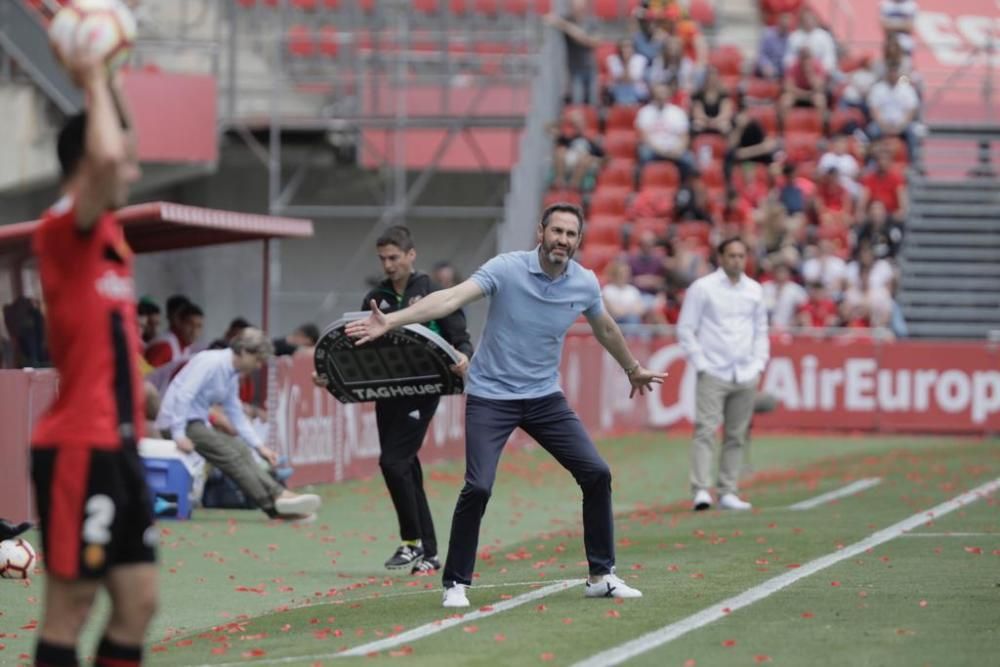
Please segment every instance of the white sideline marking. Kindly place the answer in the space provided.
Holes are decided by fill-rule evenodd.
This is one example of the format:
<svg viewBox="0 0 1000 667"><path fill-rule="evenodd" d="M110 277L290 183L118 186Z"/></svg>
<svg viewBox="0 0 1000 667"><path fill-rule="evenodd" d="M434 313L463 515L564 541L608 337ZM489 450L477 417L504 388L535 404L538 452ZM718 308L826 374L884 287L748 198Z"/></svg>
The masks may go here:
<svg viewBox="0 0 1000 667"><path fill-rule="evenodd" d="M900 536L910 538L914 537L929 538L956 537L983 537L987 536L996 537L1000 537L1000 533L996 532L991 533L987 532L938 532L936 533L908 533Z"/></svg>
<svg viewBox="0 0 1000 667"><path fill-rule="evenodd" d="M363 656L388 649L411 641L415 641L458 625L463 624L501 612L584 583L585 579L564 579L521 595L489 605L490 609L485 610L481 608L466 613L460 617L449 617L433 621L399 634L355 647L345 651L303 656L291 656L283 658L258 661L255 664L279 664L295 662L317 661L340 657ZM207 663L198 667L240 667L255 663L252 659L239 662L227 663ZM471 590L514 586L518 583L475 586ZM414 594L432 591L413 591ZM435 591L440 595L441 589ZM539 582L529 582L534 585Z"/></svg>
<svg viewBox="0 0 1000 667"><path fill-rule="evenodd" d="M813 508L831 501L840 498L854 494L877 485L883 480L880 478L866 478L861 479L841 488L792 505L788 508L791 510L804 510Z"/></svg>
<svg viewBox="0 0 1000 667"><path fill-rule="evenodd" d="M800 567L768 580L738 595L727 599L683 619L574 664L573 667L611 667L646 652L720 619L737 610L769 596L808 576L898 537L930 520L940 517L982 498L1000 488L1000 477L930 509L918 513L845 548L809 562Z"/></svg>

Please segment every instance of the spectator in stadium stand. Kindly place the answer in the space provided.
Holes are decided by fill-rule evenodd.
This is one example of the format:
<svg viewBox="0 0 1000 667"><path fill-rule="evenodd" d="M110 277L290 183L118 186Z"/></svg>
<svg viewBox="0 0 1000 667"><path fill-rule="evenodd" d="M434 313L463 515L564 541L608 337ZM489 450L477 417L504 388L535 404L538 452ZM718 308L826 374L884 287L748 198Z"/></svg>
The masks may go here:
<svg viewBox="0 0 1000 667"><path fill-rule="evenodd" d="M855 246L870 245L876 258L881 259L894 259L902 243L904 232L903 225L890 218L883 203L879 201L873 201L869 204L867 217L856 227L855 234L856 238Z"/></svg>
<svg viewBox="0 0 1000 667"><path fill-rule="evenodd" d="M832 137L828 150L821 157L817 165L819 173L824 173L832 168L836 170L840 184L850 195L855 201L859 196L861 187L858 179L860 172L860 167L856 158L851 154L849 145L850 135L845 132Z"/></svg>
<svg viewBox="0 0 1000 667"><path fill-rule="evenodd" d="M783 115L790 109L794 107L812 107L825 114L827 107L827 81L828 73L807 47L799 47L799 57L785 69L784 90L780 100L780 108Z"/></svg>
<svg viewBox="0 0 1000 667"><path fill-rule="evenodd" d="M829 296L823 282L812 282L807 285L808 298L806 302L800 306L796 314L797 326L807 328L828 328L837 326L840 320L837 306L834 300Z"/></svg>
<svg viewBox="0 0 1000 667"><path fill-rule="evenodd" d="M857 209L859 212L868 210L870 202L879 201L884 205L890 218L902 224L905 223L908 211L908 199L905 179L893 167L893 160L890 146L884 142L880 142L873 150L875 157L875 169L862 177L861 182L862 187Z"/></svg>
<svg viewBox="0 0 1000 667"><path fill-rule="evenodd" d="M577 107L566 112L565 122L551 128L551 132L555 134L555 143L553 159L554 177L554 188L564 188L581 189L585 178L599 166L605 152L595 138L588 137L586 119L582 110Z"/></svg>
<svg viewBox="0 0 1000 667"><path fill-rule="evenodd" d="M160 322L161 308L149 297L142 297L137 304L137 311L142 342L147 344L156 338Z"/></svg>
<svg viewBox="0 0 1000 667"><path fill-rule="evenodd" d="M778 199L788 216L803 216L809 207L809 193L807 189L810 184L804 183L805 179L798 177L796 165L789 163L785 163L782 168L783 182L777 187Z"/></svg>
<svg viewBox="0 0 1000 667"><path fill-rule="evenodd" d="M196 305L189 302L182 305L177 312L170 330L147 346L145 356L147 362L155 368L163 366L171 362L189 358L194 353L194 346L201 334L204 317L203 311Z"/></svg>
<svg viewBox="0 0 1000 667"><path fill-rule="evenodd" d="M799 284L792 280L791 270L787 264L780 262L774 266L772 280L762 283L764 301L768 314L771 327L780 330L786 330L796 325L796 312L809 300L805 289Z"/></svg>
<svg viewBox="0 0 1000 667"><path fill-rule="evenodd" d="M778 143L776 139L767 135L764 127L745 110L738 113L735 118L732 130L729 135L728 149L723 162L725 176L727 184L732 187L732 178L734 167L747 163L756 163L769 165L775 160L775 154L778 149Z"/></svg>
<svg viewBox="0 0 1000 667"><path fill-rule="evenodd" d="M837 254L835 242L828 238L821 238L816 245L807 246L805 250L806 258L802 266L802 276L807 284L818 283L823 284L828 294L835 298L839 298L844 289L844 284L846 276L846 262Z"/></svg>
<svg viewBox="0 0 1000 667"><path fill-rule="evenodd" d="M692 168L691 157L689 151L689 122L687 113L681 108L670 101L675 89L671 84L659 83L653 85L653 101L641 108L635 118L635 126L639 136L638 156L640 163L645 164L652 161L668 161L675 164L683 177Z"/></svg>
<svg viewBox="0 0 1000 667"><path fill-rule="evenodd" d="M758 256L765 256L779 251L790 244L797 244L802 232L804 221L804 215L800 213L796 214L789 214L779 198L779 189L774 187L758 210L758 242L756 250Z"/></svg>
<svg viewBox="0 0 1000 667"><path fill-rule="evenodd" d="M609 264L607 272L608 282L602 287L602 296L608 312L615 321L622 325L637 325L642 323L647 307L642 294L635 285L630 283L631 275L628 263L622 260L616 260Z"/></svg>
<svg viewBox="0 0 1000 667"><path fill-rule="evenodd" d="M706 70L706 76L703 84L692 97L691 104L691 128L693 134L712 133L728 136L732 130L733 125L734 107L733 101L723 85L718 68L710 65Z"/></svg>
<svg viewBox="0 0 1000 667"><path fill-rule="evenodd" d="M776 24L764 29L760 43L758 57L754 67L754 74L759 77L774 80L781 80L784 75L785 61L789 40L792 15L788 13L783 13L778 16Z"/></svg>
<svg viewBox="0 0 1000 667"><path fill-rule="evenodd" d="M699 73L703 71L708 61L708 48L705 40L696 22L684 17L684 11L677 2L669 2L661 10L653 10L659 18L659 25L670 38L679 43L685 58L691 61L696 72Z"/></svg>
<svg viewBox="0 0 1000 667"><path fill-rule="evenodd" d="M678 222L687 221L698 221L713 222L713 217L710 208L709 195L699 172L695 168L683 173L680 185L675 195L673 211L673 219Z"/></svg>
<svg viewBox="0 0 1000 667"><path fill-rule="evenodd" d="M619 41L616 52L607 55L606 66L610 79L608 86L608 93L613 104L622 105L634 105L647 102L649 98L649 92L645 77L649 62L645 56L635 51L632 41L626 38Z"/></svg>
<svg viewBox="0 0 1000 667"><path fill-rule="evenodd" d="M860 59L856 68L845 76L845 86L840 94L839 105L844 108L855 108L862 112L866 120L866 125L870 118L867 100L871 89L880 78L870 54L863 54ZM851 132L865 129L862 127L851 127L844 130Z"/></svg>
<svg viewBox="0 0 1000 667"><path fill-rule="evenodd" d="M899 67L894 65L888 68L885 77L874 84L869 93L868 105L871 116L871 122L867 129L868 136L875 141L883 137L902 137L906 143L908 158L912 164L916 156L918 140L916 129L916 122L920 104L920 100L916 90L907 77L903 75Z"/></svg>
<svg viewBox="0 0 1000 667"><path fill-rule="evenodd" d="M680 237L673 244L673 252L665 259L671 283L675 283L687 287L695 281L711 272L712 268L707 258L707 253L700 240L695 235Z"/></svg>
<svg viewBox="0 0 1000 667"><path fill-rule="evenodd" d="M317 343L320 337L320 331L316 324L312 323L307 323L300 326L284 337L275 339L273 343L276 356L286 356L302 352L307 352L311 354Z"/></svg>
<svg viewBox="0 0 1000 667"><path fill-rule="evenodd" d="M597 71L595 57L595 49L601 42L596 36L598 23L591 13L587 0L571 0L569 13L565 18L553 13L544 16L544 21L564 34L566 45L566 56L570 87L569 96L572 104L594 104L596 100Z"/></svg>
<svg viewBox="0 0 1000 667"><path fill-rule="evenodd" d="M835 41L830 33L820 25L815 12L807 6L803 6L800 15L798 27L790 35L784 63L786 71L800 58L803 48L808 50L827 76L832 75L837 69L837 54Z"/></svg>
<svg viewBox="0 0 1000 667"><path fill-rule="evenodd" d="M222 337L212 341L209 345L209 349L224 349L228 347L233 339L243 331L251 326L248 320L242 317L236 317L231 321Z"/></svg>
<svg viewBox="0 0 1000 667"><path fill-rule="evenodd" d="M738 496L738 486L747 434L753 412L757 385L769 357L769 345L767 315L761 285L745 274L748 249L740 239L727 239L718 246L719 269L695 282L686 292L677 329L679 341L696 373L695 430L691 448L690 484L693 495L693 508L697 511L709 509L714 502L710 491L713 487L712 464L715 454L715 435L719 425L723 426L724 434L717 476L718 503L723 509L748 510L753 506Z"/></svg>
<svg viewBox="0 0 1000 667"><path fill-rule="evenodd" d="M446 289L462 282L462 279L453 265L448 260L443 260L436 263L433 267L431 274L431 279L442 289Z"/></svg>
<svg viewBox="0 0 1000 667"><path fill-rule="evenodd" d="M632 41L635 52L644 56L650 63L661 53L666 33L649 18L647 8L639 6L635 9L633 15L637 25L632 34Z"/></svg>
<svg viewBox="0 0 1000 667"><path fill-rule="evenodd" d="M295 494L285 489L256 463L251 452L251 447L272 466L278 465L278 454L266 446L245 415L238 393L238 378L255 372L263 366L272 352L271 344L262 331L247 327L233 340L230 349L201 351L189 361L170 384L164 395L156 423L164 438L172 439L183 453L195 451L233 480L248 498L270 517L291 520L311 520L322 502L318 496L311 494ZM225 415L239 436L231 437L209 426L209 413L214 405L222 405Z"/></svg>
<svg viewBox="0 0 1000 667"><path fill-rule="evenodd" d="M914 44L913 34L914 24L918 10L918 3L914 0L880 0L880 20L886 39L895 39L904 52L908 55L912 53Z"/></svg>
<svg viewBox="0 0 1000 667"><path fill-rule="evenodd" d="M859 308L867 317L871 326L877 328L888 327L892 318L893 302L892 296L895 280L895 272L891 264L886 260L876 258L870 245L860 245L857 252L857 259L848 263L845 273L846 290L844 296L844 305L848 314L856 317ZM845 320L851 318L845 315Z"/></svg>
<svg viewBox="0 0 1000 667"><path fill-rule="evenodd" d="M814 199L814 204L817 221L821 228L831 231L842 231L845 237L853 221L852 210L852 200L849 192L842 186L838 168L834 165L830 164L819 170L819 176L816 186L816 195Z"/></svg>
<svg viewBox="0 0 1000 667"><path fill-rule="evenodd" d="M650 230L645 230L639 236L636 249L627 255L627 260L632 284L634 284L644 296L646 303L650 303L657 293L666 286L668 274L664 262L664 254L658 250L658 240L655 233Z"/></svg>
<svg viewBox="0 0 1000 667"><path fill-rule="evenodd" d="M689 95L694 88L696 76L695 63L685 55L682 43L678 40L669 36L664 39L660 53L654 58L647 72L650 87L654 89L657 84L670 84L674 85L673 94L677 95L678 91L683 96Z"/></svg>

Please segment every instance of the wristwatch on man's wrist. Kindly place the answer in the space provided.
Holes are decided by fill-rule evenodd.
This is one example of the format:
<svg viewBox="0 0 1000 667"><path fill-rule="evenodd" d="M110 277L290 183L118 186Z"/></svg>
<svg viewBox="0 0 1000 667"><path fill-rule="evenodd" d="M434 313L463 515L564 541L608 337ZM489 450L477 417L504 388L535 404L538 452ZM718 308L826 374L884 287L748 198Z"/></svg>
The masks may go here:
<svg viewBox="0 0 1000 667"><path fill-rule="evenodd" d="M626 376L630 377L636 373L640 369L641 365L637 360L634 365L629 368L624 369Z"/></svg>

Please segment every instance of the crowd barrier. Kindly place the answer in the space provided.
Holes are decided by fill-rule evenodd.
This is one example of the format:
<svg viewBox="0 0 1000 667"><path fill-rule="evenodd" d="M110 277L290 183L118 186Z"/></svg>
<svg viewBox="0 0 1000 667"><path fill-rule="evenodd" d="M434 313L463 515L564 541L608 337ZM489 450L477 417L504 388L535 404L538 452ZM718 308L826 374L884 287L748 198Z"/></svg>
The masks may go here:
<svg viewBox="0 0 1000 667"><path fill-rule="evenodd" d="M943 433L981 435L1000 432L1000 345L983 342L883 342L863 337L811 337L772 336L771 359L761 381L761 390L774 396L778 409L755 417L754 430ZM268 370L269 445L288 456L296 471L290 483L297 486L378 475L379 445L372 403L343 405L311 383L312 363L308 355L276 358ZM682 350L673 337L633 338L631 348L649 369L670 373L664 384L642 398L628 399L629 383L621 369L591 335L570 335L566 341L561 370L564 393L594 437L647 429L689 431L694 412L695 370L686 363ZM0 515L17 518L29 515L28 442L31 426L54 396L57 380L53 371L0 370L0 415L5 426L0 437L4 465L0 467ZM464 444L463 398L445 397L432 423L421 455L424 462L461 457ZM530 440L518 431L511 446L522 446Z"/></svg>

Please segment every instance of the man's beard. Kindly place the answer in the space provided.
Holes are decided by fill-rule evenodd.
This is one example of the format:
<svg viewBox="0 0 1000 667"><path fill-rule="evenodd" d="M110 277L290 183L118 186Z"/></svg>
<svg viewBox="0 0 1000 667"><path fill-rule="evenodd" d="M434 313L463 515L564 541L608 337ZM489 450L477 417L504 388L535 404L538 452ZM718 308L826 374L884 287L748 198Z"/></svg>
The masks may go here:
<svg viewBox="0 0 1000 667"><path fill-rule="evenodd" d="M572 259L576 250L568 246L561 249L566 253L565 258L559 255L555 255L553 251L557 248L557 244L548 245L543 242L542 249L544 255L548 261L554 264L568 263L569 260Z"/></svg>

